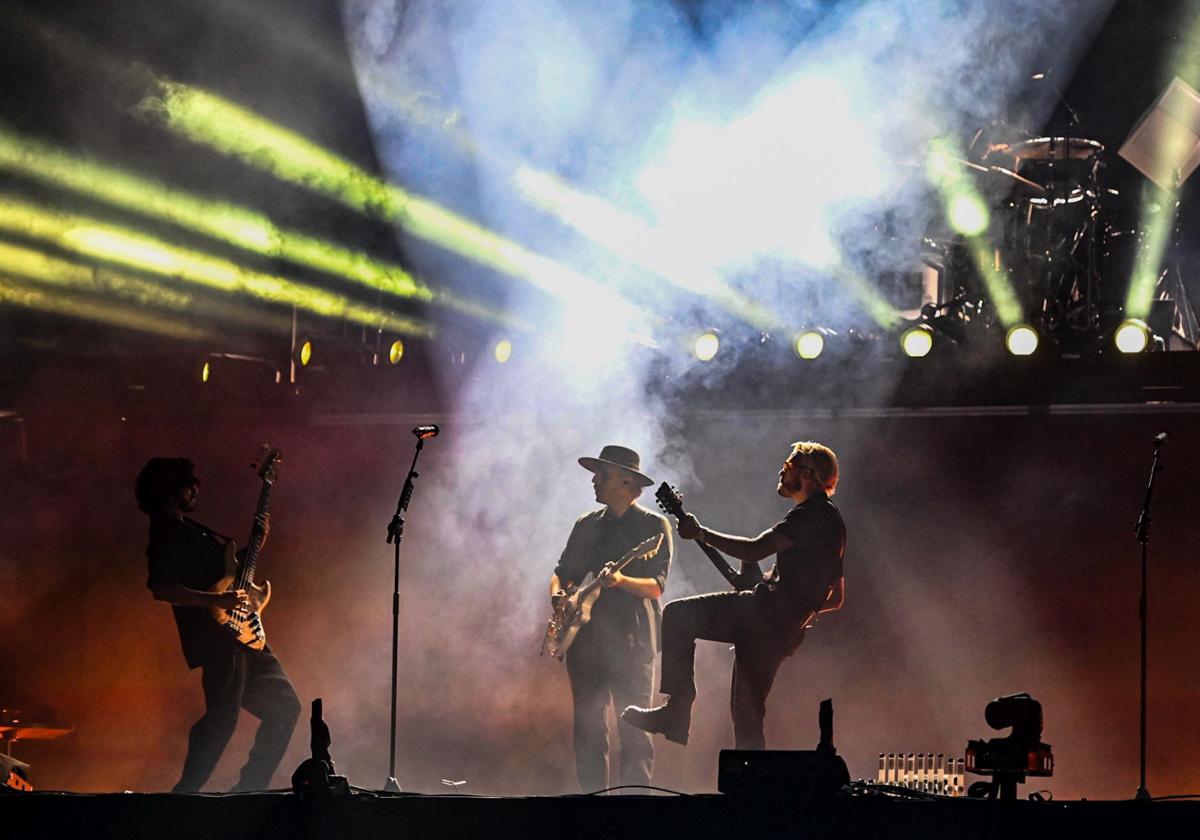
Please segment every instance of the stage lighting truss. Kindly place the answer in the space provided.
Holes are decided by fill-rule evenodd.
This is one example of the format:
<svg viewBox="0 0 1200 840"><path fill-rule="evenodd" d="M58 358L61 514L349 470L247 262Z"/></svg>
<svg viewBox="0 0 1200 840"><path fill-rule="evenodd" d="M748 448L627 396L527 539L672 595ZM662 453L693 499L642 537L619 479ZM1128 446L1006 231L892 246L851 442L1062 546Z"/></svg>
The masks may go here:
<svg viewBox="0 0 1200 840"><path fill-rule="evenodd" d="M203 384L225 382L229 371L242 370L237 379L245 379L249 370L256 370L272 379L275 384L282 383L282 372L276 363L266 358L232 353L209 353L203 358L199 371L199 378ZM226 373L220 373L221 368L225 369ZM251 374L256 378L260 374Z"/></svg>

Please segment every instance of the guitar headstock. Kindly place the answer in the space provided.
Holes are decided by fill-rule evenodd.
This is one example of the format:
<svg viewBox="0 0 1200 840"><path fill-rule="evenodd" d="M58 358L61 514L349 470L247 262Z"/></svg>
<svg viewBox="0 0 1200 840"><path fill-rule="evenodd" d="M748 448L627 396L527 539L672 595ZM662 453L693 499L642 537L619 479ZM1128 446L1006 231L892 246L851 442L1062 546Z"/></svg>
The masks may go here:
<svg viewBox="0 0 1200 840"><path fill-rule="evenodd" d="M273 484L277 478L278 470L278 465L282 460L281 451L271 448L268 444L264 444L260 449L258 454L250 466L257 471L258 476L267 484Z"/></svg>
<svg viewBox="0 0 1200 840"><path fill-rule="evenodd" d="M638 545L631 549L613 565L620 567L635 560L643 560L652 558L658 553L664 538L664 534L660 533L642 541Z"/></svg>
<svg viewBox="0 0 1200 840"><path fill-rule="evenodd" d="M684 512L682 504L682 499L677 490L664 481L655 492L655 497L658 504L665 512L678 518L684 516Z"/></svg>

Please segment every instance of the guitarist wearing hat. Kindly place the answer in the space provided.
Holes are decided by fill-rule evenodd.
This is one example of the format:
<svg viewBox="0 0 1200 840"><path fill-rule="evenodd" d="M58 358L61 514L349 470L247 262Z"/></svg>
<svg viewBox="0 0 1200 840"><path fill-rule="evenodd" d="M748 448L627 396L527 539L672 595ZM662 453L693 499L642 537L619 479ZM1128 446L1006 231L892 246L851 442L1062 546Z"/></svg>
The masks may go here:
<svg viewBox="0 0 1200 840"><path fill-rule="evenodd" d="M742 561L735 591L707 594L671 601L664 610L660 691L669 696L666 703L653 708L633 705L623 711L622 721L650 733L661 733L674 743L687 744L691 711L696 692L694 677L695 640L704 639L734 644L735 658L732 677L731 706L736 749L764 749L765 704L779 667L801 644L806 626L817 613L840 609L844 598L843 569L845 526L830 498L836 490L839 475L836 454L825 445L810 441L795 442L778 475L777 493L796 504L779 523L755 537L729 536L704 527L690 514L683 514L678 521L679 534ZM774 566L764 578L758 563L771 554L777 555Z"/></svg>
<svg viewBox="0 0 1200 840"><path fill-rule="evenodd" d="M652 696L654 657L659 646L660 600L671 561L671 530L666 517L637 505L637 497L654 482L640 471L640 455L624 446L605 445L598 458L582 457L578 463L593 474L592 482L599 508L577 519L549 583L552 603L564 598L590 574L598 574L603 588L592 607L590 620L581 627L564 657L573 699L573 742L578 782L583 793L609 788L607 711L611 702L618 711L628 705L648 704ZM649 785L655 753L651 736L623 722L618 724L620 763L614 785ZM632 561L621 570L601 572L602 568L647 539L663 535L659 550L651 557Z"/></svg>
<svg viewBox="0 0 1200 840"><path fill-rule="evenodd" d="M251 752L234 791L266 789L288 745L300 710L300 702L280 663L268 646L253 650L230 637L209 613L212 609L260 611L269 597L269 584L212 592L214 586L225 577L234 547L231 540L184 516L195 509L199 483L192 460L185 458L151 458L137 477L135 492L139 508L149 516L148 573L147 585L156 600L171 603L188 667L201 669L206 712L189 731L187 754L181 776L172 793L195 793L206 783L235 729L241 707L261 720ZM270 527L264 512L255 520L261 546Z"/></svg>

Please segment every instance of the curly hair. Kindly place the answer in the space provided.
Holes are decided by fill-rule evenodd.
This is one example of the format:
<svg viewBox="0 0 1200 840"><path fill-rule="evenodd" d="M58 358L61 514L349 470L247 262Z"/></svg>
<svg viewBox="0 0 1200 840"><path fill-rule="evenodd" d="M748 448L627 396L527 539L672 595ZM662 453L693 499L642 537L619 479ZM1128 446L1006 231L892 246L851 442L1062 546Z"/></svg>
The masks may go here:
<svg viewBox="0 0 1200 840"><path fill-rule="evenodd" d="M139 509L145 513L150 514L159 508L164 500L174 492L198 482L194 472L194 464L190 459L181 457L176 458L156 457L149 460L138 474L135 485L135 496Z"/></svg>

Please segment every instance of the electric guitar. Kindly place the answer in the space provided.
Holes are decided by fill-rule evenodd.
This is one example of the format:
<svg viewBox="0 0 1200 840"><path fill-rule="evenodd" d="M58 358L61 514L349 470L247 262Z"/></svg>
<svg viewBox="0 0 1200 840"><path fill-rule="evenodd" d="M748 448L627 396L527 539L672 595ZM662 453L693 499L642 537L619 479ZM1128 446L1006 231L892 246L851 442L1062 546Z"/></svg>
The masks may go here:
<svg viewBox="0 0 1200 840"><path fill-rule="evenodd" d="M547 650L561 661L574 641L580 629L590 621L592 607L601 592L602 586L600 579L602 575L619 571L635 560L653 558L660 548L665 535L660 533L643 541L618 559L607 564L594 576L590 571L581 584L568 590L565 596L555 604L553 614L548 622L542 648L543 655Z"/></svg>
<svg viewBox="0 0 1200 840"><path fill-rule="evenodd" d="M694 540L717 570L735 590L744 591L751 589L762 579L750 581L740 575L732 567L721 553L714 548L698 540ZM682 500L675 489L664 481L657 490L655 496L658 505L667 513L673 516L678 520L684 518L687 514L682 505Z"/></svg>
<svg viewBox="0 0 1200 840"><path fill-rule="evenodd" d="M278 465L282 458L280 451L264 445L251 466L255 468L262 483L249 543L241 565L237 565L233 542L227 543L225 561L227 573L210 588L211 592L250 590L254 583L255 566L263 543L264 532L259 523L260 518L267 515L270 493L278 473ZM229 610L221 608L210 608L211 615L231 639L254 650L262 650L266 644L266 636L260 616L270 599L269 586L257 612L244 606Z"/></svg>
<svg viewBox="0 0 1200 840"><path fill-rule="evenodd" d="M694 540L721 574L736 591L749 591L764 582L761 576L741 576L733 569L723 555L714 548L698 540ZM820 613L836 611L841 608L844 597L844 578L840 578L837 582L825 588L821 606L806 617L803 623L805 627L812 627ZM679 520L687 515L682 505L682 499L674 488L663 482L654 494L660 507L667 513Z"/></svg>

